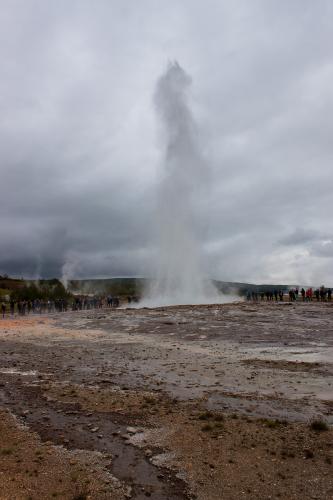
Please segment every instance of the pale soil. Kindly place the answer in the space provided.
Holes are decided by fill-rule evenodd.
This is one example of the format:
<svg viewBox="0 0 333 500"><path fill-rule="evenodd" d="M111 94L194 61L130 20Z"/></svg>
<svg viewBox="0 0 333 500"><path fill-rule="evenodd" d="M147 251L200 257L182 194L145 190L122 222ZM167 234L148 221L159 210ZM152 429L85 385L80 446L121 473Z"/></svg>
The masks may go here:
<svg viewBox="0 0 333 500"><path fill-rule="evenodd" d="M19 452L0 455L1 498L29 498L33 487L33 498L52 498L53 492L64 498L121 498L127 486L127 495L137 499L150 498L157 500L193 497L203 500L247 498L333 499L333 429L317 433L310 429L309 422L315 417L333 423L333 306L329 304L240 304L228 305L86 312L11 320L0 323L0 404L15 414L28 427L22 431L6 412L2 421L0 449L13 448L15 432L22 437ZM34 461L34 445L51 449L59 461L50 454L37 472L23 464ZM80 461L82 477L76 471L73 482L69 467L63 466L78 449L89 451ZM84 483L92 470L97 471L89 483ZM101 454L96 464L95 450ZM60 476L62 489L57 488ZM54 448L50 443L63 446Z"/></svg>

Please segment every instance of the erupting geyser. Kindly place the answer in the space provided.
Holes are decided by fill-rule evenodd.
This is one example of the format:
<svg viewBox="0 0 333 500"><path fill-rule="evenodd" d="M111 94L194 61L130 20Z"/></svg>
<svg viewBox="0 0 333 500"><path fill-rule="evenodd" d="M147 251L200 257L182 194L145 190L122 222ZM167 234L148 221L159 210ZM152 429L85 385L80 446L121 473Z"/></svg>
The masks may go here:
<svg viewBox="0 0 333 500"><path fill-rule="evenodd" d="M199 250L199 239L196 233L194 210L196 196L205 176L204 165L196 144L194 123L187 101L187 91L191 82L190 78L177 62L169 64L167 71L158 81L155 96L155 103L158 115L163 125L166 145L163 176L158 189L157 218L158 245L156 278L148 291L144 300L144 305L153 306L177 304L190 304L222 302L223 298L204 275L201 268Z"/></svg>

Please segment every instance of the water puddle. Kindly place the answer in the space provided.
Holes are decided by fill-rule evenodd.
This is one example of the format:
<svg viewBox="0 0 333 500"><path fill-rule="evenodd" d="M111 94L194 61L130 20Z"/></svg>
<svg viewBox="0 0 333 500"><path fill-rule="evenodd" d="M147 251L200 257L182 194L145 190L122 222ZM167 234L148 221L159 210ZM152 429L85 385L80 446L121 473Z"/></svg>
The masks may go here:
<svg viewBox="0 0 333 500"><path fill-rule="evenodd" d="M0 371L0 373L5 374L10 374L24 376L37 376L38 372L39 371L33 370L25 371L21 371L17 369L13 368L1 368Z"/></svg>
<svg viewBox="0 0 333 500"><path fill-rule="evenodd" d="M263 359L269 359L291 361L306 362L319 363L317 362L326 363L333 363L333 347L326 347L320 350L321 344L314 344L319 348L313 349L290 346L291 347L283 346L267 346L263 350L261 346L241 348L239 348L239 352L248 356L259 357Z"/></svg>

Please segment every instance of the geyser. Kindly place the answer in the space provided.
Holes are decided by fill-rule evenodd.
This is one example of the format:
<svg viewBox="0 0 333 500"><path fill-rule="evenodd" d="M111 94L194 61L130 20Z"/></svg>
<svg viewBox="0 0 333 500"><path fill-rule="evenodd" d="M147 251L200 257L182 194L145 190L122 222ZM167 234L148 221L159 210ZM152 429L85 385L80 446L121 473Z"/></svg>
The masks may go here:
<svg viewBox="0 0 333 500"><path fill-rule="evenodd" d="M163 127L165 146L162 177L158 189L156 217L158 239L157 250L156 277L146 294L142 304L149 306L180 304L193 304L219 302L225 301L204 274L200 262L200 246L195 223L195 205L197 195L205 177L204 164L196 143L194 122L187 100L187 91L191 83L191 79L177 62L168 65L167 70L158 81L155 96L155 106Z"/></svg>

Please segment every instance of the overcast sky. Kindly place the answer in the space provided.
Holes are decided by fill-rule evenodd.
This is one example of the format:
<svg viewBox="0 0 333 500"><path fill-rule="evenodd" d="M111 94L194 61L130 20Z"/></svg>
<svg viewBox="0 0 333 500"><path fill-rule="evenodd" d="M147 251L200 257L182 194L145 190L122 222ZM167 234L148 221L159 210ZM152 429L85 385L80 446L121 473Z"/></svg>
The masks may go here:
<svg viewBox="0 0 333 500"><path fill-rule="evenodd" d="M101 277L148 275L154 248L153 230L155 197L162 167L163 147L153 101L156 82L170 60L176 59L192 78L190 103L197 126L199 144L207 171L207 185L198 199L198 223L201 228L201 246L204 267L211 277L222 280L333 285L333 3L329 0L139 0L0 0L0 273L33 277L61 276L64 271L71 277Z"/></svg>

